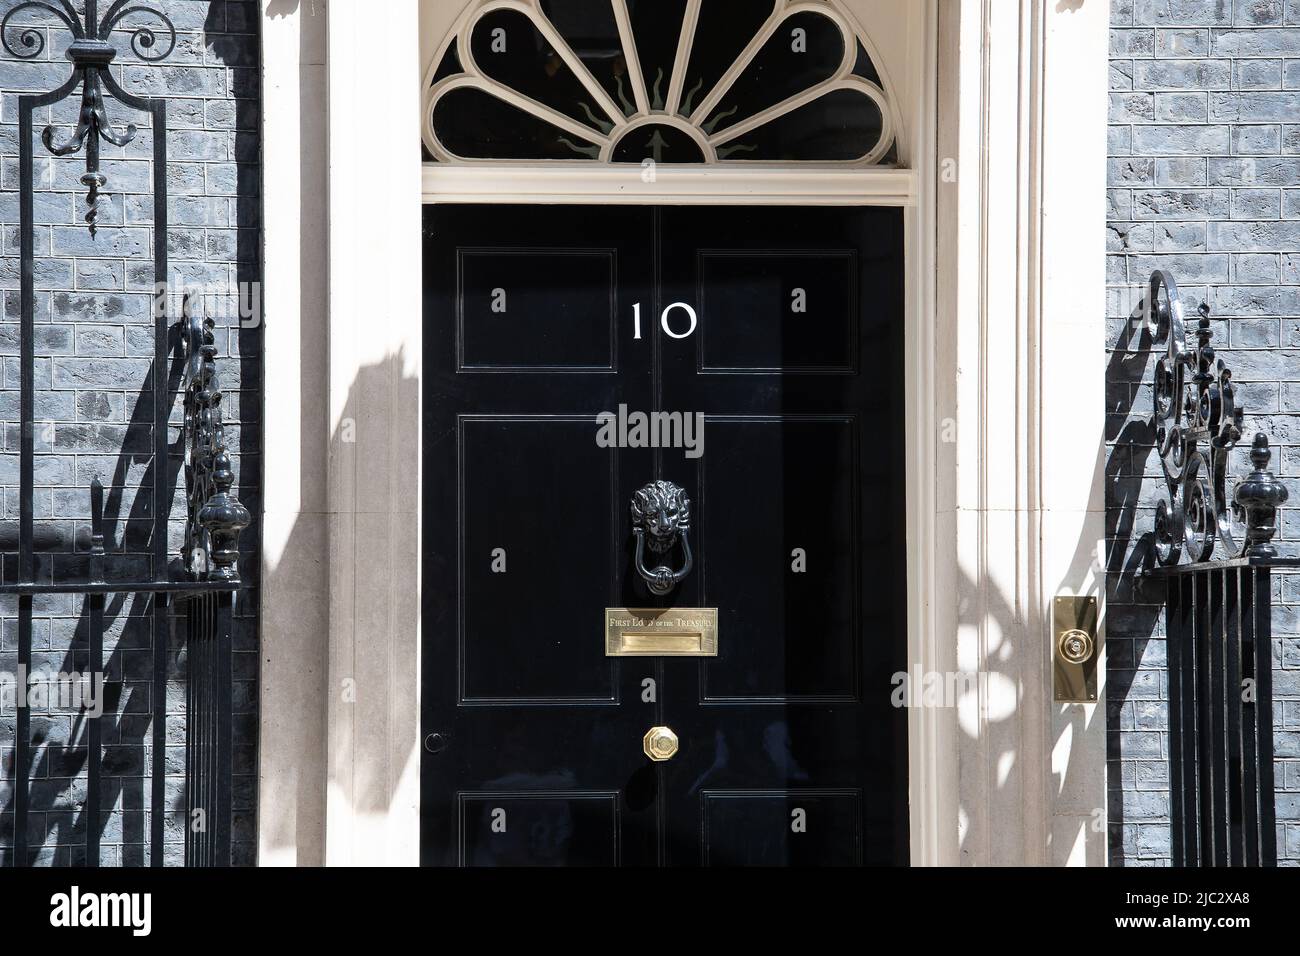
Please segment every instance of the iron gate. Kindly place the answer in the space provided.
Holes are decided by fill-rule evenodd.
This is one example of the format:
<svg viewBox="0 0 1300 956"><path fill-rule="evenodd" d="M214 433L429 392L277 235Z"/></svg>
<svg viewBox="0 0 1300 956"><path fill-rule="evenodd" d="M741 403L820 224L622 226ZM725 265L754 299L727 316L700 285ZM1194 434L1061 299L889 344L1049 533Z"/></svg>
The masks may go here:
<svg viewBox="0 0 1300 956"><path fill-rule="evenodd" d="M0 594L16 596L19 671L24 692L18 696L14 764L12 861L19 866L32 863L29 829L32 741L26 682L31 672L33 606L53 595L83 595L87 638L86 665L92 678L103 673L105 599L111 595L140 595L152 627L150 863L162 866L168 803L165 763L169 642L174 630L186 653L185 863L202 866L229 865L231 844L232 608L240 583L237 568L239 532L249 524L249 514L231 492L234 476L224 433L213 321L195 316L187 298L174 322L169 310L167 228L167 101L130 95L108 69L118 52L110 40L114 32L129 32L131 50L146 63L167 59L176 43L176 30L162 11L125 0L114 0L99 18L97 0L85 0L83 16L67 0L27 0L11 8L0 23L4 49L18 60L40 56L49 27L65 28L71 37L66 53L74 68L68 80L52 92L18 97L20 164L20 503L16 555L7 554ZM33 120L36 113L80 92L79 120L65 140L52 124L42 131L42 145L54 156L85 154L86 228L94 235L100 191L109 183L100 168L100 140L122 147L138 134L135 126L116 127L106 104L113 101L149 115L152 134L154 345L150 386L152 408L150 573L143 578L131 562L105 549L104 488L97 476L89 485L91 523L82 576L70 580L53 557L65 543L41 530L35 520L35 285ZM97 866L102 822L103 716L86 718L85 863ZM184 401L180 440L187 507L181 554L168 551L169 518L175 487L170 479L168 425L178 392ZM122 25L123 17L156 17L155 27ZM38 18L36 25L10 22L22 14Z"/></svg>
<svg viewBox="0 0 1300 956"><path fill-rule="evenodd" d="M1213 349L1209 307L1200 305L1195 347L1189 349L1177 283L1170 273L1159 270L1151 275L1143 304L1152 344L1166 349L1155 367L1153 425L1168 494L1157 505L1149 576L1164 580L1170 741L1170 777L1173 862L1180 866L1275 866L1277 858L1274 793L1271 621L1276 569L1300 568L1300 559L1280 557L1272 542L1277 530L1277 508L1287 500L1287 490L1269 471L1271 452L1266 434L1255 435L1250 452L1252 471L1228 494L1229 460L1242 433L1243 411L1236 403L1232 373Z"/></svg>

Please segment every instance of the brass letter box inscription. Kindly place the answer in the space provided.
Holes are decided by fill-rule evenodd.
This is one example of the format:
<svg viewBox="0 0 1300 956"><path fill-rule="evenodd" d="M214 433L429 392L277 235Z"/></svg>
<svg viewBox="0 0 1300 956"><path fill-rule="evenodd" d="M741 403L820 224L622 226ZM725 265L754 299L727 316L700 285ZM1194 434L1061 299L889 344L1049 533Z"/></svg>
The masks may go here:
<svg viewBox="0 0 1300 956"><path fill-rule="evenodd" d="M717 608L656 608L647 609L607 608L605 612L605 639L606 657L645 657L662 656L685 657L716 657L718 647Z"/></svg>

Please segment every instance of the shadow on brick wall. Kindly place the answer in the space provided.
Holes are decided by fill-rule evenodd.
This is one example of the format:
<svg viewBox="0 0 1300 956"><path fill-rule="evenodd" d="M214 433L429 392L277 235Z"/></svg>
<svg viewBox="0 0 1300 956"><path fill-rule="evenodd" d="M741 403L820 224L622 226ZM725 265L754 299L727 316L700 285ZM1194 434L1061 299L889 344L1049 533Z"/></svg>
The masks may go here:
<svg viewBox="0 0 1300 956"><path fill-rule="evenodd" d="M1107 736L1109 859L1112 866L1130 863L1135 847L1125 840L1125 794L1118 728L1122 726L1122 711L1134 691L1138 662L1148 658L1148 644L1158 640L1159 657L1163 662L1163 634L1160 630L1162 596L1148 594L1140 575L1152 555L1154 531L1141 525L1139 510L1147 464L1155 457L1154 430L1146 409L1135 408L1134 396L1143 393L1138 386L1149 377L1151 337L1143 318L1143 305L1139 302L1110 353L1106 376L1108 387L1107 412L1113 419L1123 415L1124 421L1109 450L1106 463L1107 619ZM1118 396L1116 386L1124 386Z"/></svg>
<svg viewBox="0 0 1300 956"><path fill-rule="evenodd" d="M198 171L200 192L173 190L172 199L230 200L230 219L207 220L189 230L199 254L174 257L170 280L184 283L211 264L227 266L242 290L261 280L260 106L257 5L161 1L200 58L193 64L149 68L168 71L155 94L167 96L177 81L185 101L168 97L191 122L174 122L169 181L187 163ZM174 617L169 630L167 688L153 688L152 594L110 594L104 607L105 647L101 835L104 865L149 865L153 692L168 693L164 863L182 863L185 795L184 638ZM219 369L226 390L227 432L237 453L238 494L255 519L241 538L240 574L247 588L238 595L235 611L233 841L234 862L252 864L256 857L257 623L261 496L261 323L217 321ZM13 861L15 715L8 707L0 717L0 862L33 865L76 865L84 862L88 722L83 712L31 713L27 860ZM108 579L141 579L151 574L152 489L158 464L152 459L152 367L134 387L120 390L131 413L117 446L104 450L97 468L108 492L104 513ZM53 595L33 599L33 671L84 672L88 663L88 600L82 595ZM58 551L38 554L38 566L66 581L86 578L89 529L78 521L75 534L57 542ZM182 155L179 141L186 135L217 137L226 133L230 146L219 157ZM168 491L175 491L184 450L177 430L162 475ZM181 381L181 344L177 325L170 340L169 387L173 394ZM202 73L223 78L216 88L197 99L184 76ZM76 485L57 490L87 496L89 478L78 461ZM0 606L8 639L16 614L16 598ZM173 529L184 517L184 496L170 495ZM229 175L209 194L204 173ZM56 445L54 449L70 456L87 448ZM4 669L13 670L13 653L3 650ZM88 300L122 293L75 293ZM188 227L173 224L169 244ZM8 580L17 557L5 555ZM58 426L71 434L87 425ZM257 317L261 316L260 287L256 287ZM111 184L104 202L116 203Z"/></svg>
<svg viewBox="0 0 1300 956"><path fill-rule="evenodd" d="M145 745L151 740L152 656L152 595L145 593L109 595L104 606L105 646L113 645L104 662L104 711L100 842L122 844L122 866L148 864L148 785ZM13 861L14 787L15 766L12 750L4 768L7 787L0 840L8 845L3 854L5 865L85 865L86 821L87 718L78 712L69 723L32 710L27 860ZM152 364L148 375L138 388L134 408L111 478L101 475L108 492L103 509L107 580L140 580L152 573L146 556L151 552L152 524L151 494L134 494L123 515L124 492L132 465L145 465L139 488L153 488L158 466L152 455ZM33 640L32 672L77 674L89 670L89 600L83 595L47 595L33 598L33 626L58 627L60 615L74 600L79 603L69 648L59 654L41 653ZM85 553L89 545L89 527L78 527L73 554L38 554L38 565L50 569L57 580L86 580L89 571ZM169 393L177 390L184 369L178 325L173 330L167 374ZM168 680L184 680L184 653L175 639L168 650ZM167 489L175 489L183 449L178 442L170 451L163 480ZM5 555L6 577L12 580L18 556ZM183 815L184 793L171 806ZM16 610L6 608L6 616L16 616ZM5 727L12 740L13 727Z"/></svg>

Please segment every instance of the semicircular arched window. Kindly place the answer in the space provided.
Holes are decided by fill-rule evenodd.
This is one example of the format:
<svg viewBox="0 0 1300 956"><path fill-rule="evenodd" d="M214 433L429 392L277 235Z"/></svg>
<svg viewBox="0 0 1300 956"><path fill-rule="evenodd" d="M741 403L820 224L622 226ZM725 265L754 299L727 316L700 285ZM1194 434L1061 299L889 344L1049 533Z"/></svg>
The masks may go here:
<svg viewBox="0 0 1300 956"><path fill-rule="evenodd" d="M888 165L896 163L897 114L868 40L832 0L485 0L471 5L435 57L426 82L422 128L426 151L437 162L532 161L699 164L741 162Z"/></svg>

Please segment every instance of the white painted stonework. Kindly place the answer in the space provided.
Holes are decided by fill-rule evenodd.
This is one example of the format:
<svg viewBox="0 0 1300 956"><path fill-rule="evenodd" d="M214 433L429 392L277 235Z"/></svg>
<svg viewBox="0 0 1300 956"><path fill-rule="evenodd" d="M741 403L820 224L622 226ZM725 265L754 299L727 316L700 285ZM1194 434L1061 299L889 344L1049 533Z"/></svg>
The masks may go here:
<svg viewBox="0 0 1300 956"><path fill-rule="evenodd" d="M986 695L962 708L939 733L938 755L956 754L956 768L938 769L941 835L928 862L975 864L1106 864L1105 686L1094 705L1052 703L1050 605L1056 594L1103 595L1104 311L1104 218L1108 4L1102 1L997 3L962 0L942 4L939 157L953 160L954 183L939 183L939 292L935 406L951 410L958 440L937 446L940 602L936 605L939 667L987 673ZM1097 672L1104 683L1104 655Z"/></svg>
<svg viewBox="0 0 1300 956"><path fill-rule="evenodd" d="M419 674L419 557L420 175L418 115L418 9L416 0L386 0L384 57L355 39L369 30L368 5L355 0L313 5L264 1L266 114L267 274L279 277L267 300L266 534L260 753L260 859L263 864L414 864L418 862Z"/></svg>
<svg viewBox="0 0 1300 956"><path fill-rule="evenodd" d="M263 3L262 28L264 75L263 161L265 182L276 186L264 190L264 252L267 274L289 279L265 283L265 392L262 589L262 655L260 678L259 864L264 865L323 865L327 752L324 725L329 637L328 576L329 531L324 464L329 440L327 392L327 203L320 200L327 183L325 17L312 17L299 6L289 13L273 13L277 4Z"/></svg>
<svg viewBox="0 0 1300 956"><path fill-rule="evenodd" d="M905 206L909 263L907 348L909 669L987 673L955 710L917 708L909 713L912 856L915 864L1105 864L1105 705L1056 705L1051 702L1049 606L1055 594L1099 594L1101 586L1104 318L1103 250L1108 4L1103 0L844 0L839 6L873 41L897 98L902 168L664 170L653 194L622 170L531 165L420 169L422 77L466 5L460 0L386 0L384 56L351 40L365 31L362 0L331 0L325 29L323 7L264 0L266 117L267 438L259 832L262 864L412 864L418 862L419 670L420 207L422 202L614 202L884 204Z"/></svg>

